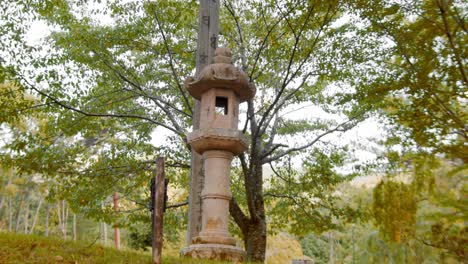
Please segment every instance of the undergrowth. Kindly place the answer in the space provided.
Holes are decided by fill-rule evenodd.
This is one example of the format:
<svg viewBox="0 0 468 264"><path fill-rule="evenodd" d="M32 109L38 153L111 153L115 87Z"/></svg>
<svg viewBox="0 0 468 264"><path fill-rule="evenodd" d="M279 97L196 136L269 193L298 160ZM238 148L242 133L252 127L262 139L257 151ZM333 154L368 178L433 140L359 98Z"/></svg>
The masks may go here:
<svg viewBox="0 0 468 264"><path fill-rule="evenodd" d="M105 264L109 263L116 264L120 263L137 264L151 263L151 257L150 253L131 250L117 250L112 248L91 244L88 242L72 241L51 237L46 237L35 235L30 235L0 232L0 263L5 264L30 263L43 263L98 264L100 263ZM163 263L172 264L220 264L225 262L206 261L196 260L167 256L163 256Z"/></svg>

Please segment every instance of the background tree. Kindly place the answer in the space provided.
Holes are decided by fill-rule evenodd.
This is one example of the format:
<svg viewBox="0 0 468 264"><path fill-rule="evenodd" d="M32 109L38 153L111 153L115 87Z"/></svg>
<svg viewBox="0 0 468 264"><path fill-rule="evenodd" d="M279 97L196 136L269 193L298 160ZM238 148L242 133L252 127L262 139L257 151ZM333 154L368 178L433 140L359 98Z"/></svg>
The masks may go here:
<svg viewBox="0 0 468 264"><path fill-rule="evenodd" d="M467 33L465 19L467 15L466 5L463 1L427 0L423 1L351 1L351 9L361 23L362 33L377 36L388 40L383 49L388 51L388 56L375 56L374 63L379 66L379 71L370 72L367 77L360 77L357 83L369 85L364 89L360 89L348 96L378 110L380 114L388 119L389 134L386 157L393 165L389 169L406 173L418 203L418 217L422 223L419 231L426 230L416 234L423 243L438 247L441 236L447 238L445 252L462 260L466 259L466 251L458 247L465 230L454 223L464 221L467 216L457 209L463 202L454 200L455 196L442 198L439 188L454 194L464 189L465 181L455 176L466 170L467 152L466 144L467 134L467 122L466 91L468 84L466 74L466 52ZM409 201L399 199L400 204ZM434 213L434 219L427 216ZM432 237L431 233L441 235ZM432 238L434 243L429 242Z"/></svg>
<svg viewBox="0 0 468 264"><path fill-rule="evenodd" d="M374 192L373 211L375 220L382 229L381 231L388 240L400 243L409 240L412 236L413 238L415 230L416 200L413 190L404 183L391 181L382 181L375 187Z"/></svg>
<svg viewBox="0 0 468 264"><path fill-rule="evenodd" d="M357 87L363 87L350 96L375 108L383 110L383 114L390 119L393 124L399 126L398 132L393 142L416 146L418 150L433 154L440 154L451 160L459 160L466 164L467 154L466 150L467 126L466 90L468 85L466 74L466 35L467 31L465 23L466 5L462 1L427 0L418 2L410 1L353 1L352 7L362 24L363 34L375 35L387 40L386 49L388 56L374 56L374 63L379 66L378 71L369 72L368 78L359 78Z"/></svg>
<svg viewBox="0 0 468 264"><path fill-rule="evenodd" d="M126 166L150 162L149 158L156 153L172 153L168 161L176 166L184 165L188 159L188 147L185 137L190 125L192 102L182 86L182 77L190 75L194 67L193 56L195 31L193 18L198 10L194 2L180 1L109 3L105 5L85 5L64 1L42 1L28 4L26 14L45 21L57 29L38 50L47 50L42 55L37 51L30 58L20 60L10 49L5 56L11 63L15 60L17 79L41 96L55 113L48 128L59 130L66 127L64 135L70 137L70 143L63 144L74 154L62 155L55 151L53 160L63 157L80 157L84 166L71 163L66 170L87 169L89 173L119 167L116 163L119 157ZM267 227L265 206L263 165L270 164L275 167L282 158L312 149L319 154L324 146L333 147L326 139L327 135L348 130L361 120L363 112L330 105L330 84L338 78L347 79L342 71L357 50L345 36L350 27L335 23L345 8L336 1L312 1L254 2L225 1L221 16L221 45L232 47L237 63L257 86L258 94L256 98L248 102L241 127L251 139L249 152L238 157L245 198L239 192L231 202L230 211L243 236L249 259L264 260ZM119 148L114 140L94 155L82 155L90 152L88 145L80 146L84 141L102 137L117 138L121 133ZM156 150L148 144L154 127L160 127L170 131L169 143ZM320 114L301 118L291 118L287 113L312 103ZM79 177L74 186L91 186L96 189L106 177L90 179L86 185L87 177ZM6 13L23 15L22 1L5 7ZM117 181L125 178L114 171L112 177ZM311 162L326 162L318 154ZM17 39L13 38L6 44L12 46ZM129 187L134 180L121 184ZM35 68L25 67L26 62ZM284 144L285 140L296 143Z"/></svg>

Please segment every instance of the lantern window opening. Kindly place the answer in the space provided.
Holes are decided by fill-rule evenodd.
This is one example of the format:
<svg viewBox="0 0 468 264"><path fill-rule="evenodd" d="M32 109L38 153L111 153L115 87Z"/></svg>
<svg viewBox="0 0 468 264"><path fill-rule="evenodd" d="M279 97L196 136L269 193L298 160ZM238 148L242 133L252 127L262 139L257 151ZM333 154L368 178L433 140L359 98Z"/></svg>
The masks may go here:
<svg viewBox="0 0 468 264"><path fill-rule="evenodd" d="M222 97L216 96L215 105L215 113L221 115L227 115L228 113L228 98L226 97Z"/></svg>

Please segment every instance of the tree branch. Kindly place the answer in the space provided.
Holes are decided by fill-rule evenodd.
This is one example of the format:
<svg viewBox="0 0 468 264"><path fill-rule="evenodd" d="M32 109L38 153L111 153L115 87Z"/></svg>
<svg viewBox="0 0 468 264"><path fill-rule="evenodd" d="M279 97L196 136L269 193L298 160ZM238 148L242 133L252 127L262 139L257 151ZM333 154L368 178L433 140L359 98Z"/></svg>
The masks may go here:
<svg viewBox="0 0 468 264"><path fill-rule="evenodd" d="M275 21L269 30L267 25L267 33L263 39L255 57L254 64L253 64L251 73L249 74L249 78L252 79L252 77L255 72L256 66L259 60L260 56L260 55L266 47L267 45L267 40L272 33L274 29L284 18L282 15L276 22ZM285 13L289 13L293 10L298 6L300 1L297 2L299 3L297 3L292 7Z"/></svg>
<svg viewBox="0 0 468 264"><path fill-rule="evenodd" d="M248 206L249 212L251 217L254 217L255 213L254 197L255 195L255 186L253 177L251 175L251 171L247 165L245 154L242 154L238 156L240 160L244 178L244 187L246 194L247 208Z"/></svg>
<svg viewBox="0 0 468 264"><path fill-rule="evenodd" d="M289 77L290 72L293 62L295 55L299 46L299 42L307 24L311 16L315 6L313 5L309 9L304 22L301 27L299 32L295 38L295 40L293 48L288 64L285 77L279 91L275 97L273 101L267 108L260 120L257 130L254 130L252 134L256 137L263 134L260 133L266 131L262 127L268 116L279 100L289 82L291 81L293 76ZM297 69L293 75L297 74L298 70ZM262 129L262 131L259 130Z"/></svg>
<svg viewBox="0 0 468 264"><path fill-rule="evenodd" d="M294 147L287 150L272 157L268 158L266 158L266 157L262 159L262 164L265 164L279 159L293 152L294 152L306 149L310 147L314 144L318 142L319 140L325 136L338 131L344 131L343 127L353 121L354 121L354 119L350 119L340 124L334 128L323 133L317 136L315 139L308 143L304 145L298 147Z"/></svg>
<svg viewBox="0 0 468 264"><path fill-rule="evenodd" d="M180 126L173 115L167 108L162 105L161 106L160 100L163 104L165 101L156 96L151 96L147 94L141 86L137 83L131 80L123 74L123 73L116 69L109 63L104 59L95 51L92 51L99 57L101 57L101 59L105 65L124 81L131 85L133 87L140 91L142 93L137 93L135 90L126 90L137 94L151 99L162 111L166 113L167 116L170 120L172 124L179 133L180 134L185 134L185 133L184 129ZM173 105L166 103L166 105L171 107ZM182 112L181 110L178 111Z"/></svg>
<svg viewBox="0 0 468 264"><path fill-rule="evenodd" d="M189 203L190 202L186 201L184 202L183 202L175 204L169 205L165 207L166 209L175 208L176 208L188 205Z"/></svg>
<svg viewBox="0 0 468 264"><path fill-rule="evenodd" d="M35 91L46 98L50 100L54 103L64 108L81 114L86 116L93 117L105 117L122 118L126 118L139 119L148 121L153 124L161 126L181 136L185 139L185 134L180 132L173 128L163 123L154 120L148 117L136 115L126 114L120 114L98 113L90 113L74 107L70 106L63 102L62 102L48 94L42 91L27 81L24 77L20 76L20 78L25 84L29 86L29 88Z"/></svg>
<svg viewBox="0 0 468 264"><path fill-rule="evenodd" d="M192 115L193 113L191 109L189 101L186 94L183 89L174 65L174 60L172 55L172 51L171 51L167 40L166 35L162 27L159 17L155 7L155 11L154 13L157 24L160 32L163 39L164 43L169 60L169 64L173 75L177 86L179 91L182 96L187 107L191 112Z"/></svg>
<svg viewBox="0 0 468 264"><path fill-rule="evenodd" d="M247 229L249 220L246 215L245 215L235 199L236 198L232 198L230 201L229 206L229 210L230 214L234 219L234 220L236 223L240 228L244 235Z"/></svg>
<svg viewBox="0 0 468 264"><path fill-rule="evenodd" d="M468 86L468 82L464 67L464 65L460 57L460 54L458 50L455 46L454 40L447 19L447 13L446 6L439 0L436 1L436 2L439 8L441 17L444 24L444 28L445 28L444 32L446 35L449 41L450 46L452 50L460 72L463 80L465 84L465 86Z"/></svg>

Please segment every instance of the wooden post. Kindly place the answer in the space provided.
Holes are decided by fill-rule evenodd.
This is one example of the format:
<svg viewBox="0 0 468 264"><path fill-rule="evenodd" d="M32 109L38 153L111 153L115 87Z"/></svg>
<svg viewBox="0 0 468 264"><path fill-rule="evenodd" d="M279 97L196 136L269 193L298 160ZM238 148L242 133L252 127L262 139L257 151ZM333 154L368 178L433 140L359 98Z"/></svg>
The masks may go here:
<svg viewBox="0 0 468 264"><path fill-rule="evenodd" d="M215 0L199 0L199 22L196 61L196 75L198 75L205 66L211 63L218 42L219 28L219 1ZM187 245L190 245L193 238L197 236L201 229L202 202L200 197L204 180L202 156L192 150L191 163L190 189L189 200L189 210L187 236ZM192 122L194 130L199 128L200 102L194 99L194 106Z"/></svg>
<svg viewBox="0 0 468 264"><path fill-rule="evenodd" d="M120 249L120 231L117 223L114 223L114 235L115 245L116 249ZM114 192L113 197L114 207L114 211L117 212L118 210L118 198L119 200L118 193L116 192Z"/></svg>
<svg viewBox="0 0 468 264"><path fill-rule="evenodd" d="M163 217L164 211L165 181L165 175L164 158L159 156L156 160L156 177L154 181L154 195L152 203L153 203L152 222L153 237L152 242L152 250L153 264L160 264L162 255L163 231Z"/></svg>

